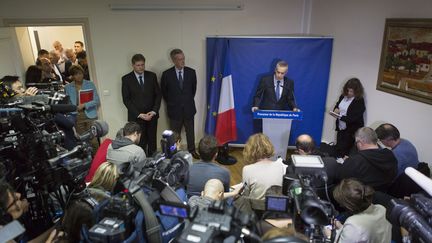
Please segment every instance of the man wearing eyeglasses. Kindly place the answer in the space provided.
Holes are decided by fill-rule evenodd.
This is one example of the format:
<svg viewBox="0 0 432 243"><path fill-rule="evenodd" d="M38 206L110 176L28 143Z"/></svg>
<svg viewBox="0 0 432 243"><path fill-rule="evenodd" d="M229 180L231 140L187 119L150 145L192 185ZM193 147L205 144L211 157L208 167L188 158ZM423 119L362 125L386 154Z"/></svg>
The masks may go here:
<svg viewBox="0 0 432 243"><path fill-rule="evenodd" d="M29 209L29 204L27 200L21 198L22 195L14 190L8 183L4 182L0 182L0 213L1 211L0 220L0 228L6 225L14 220L20 219ZM53 229L52 227L28 241L29 236L31 236L27 233L33 229L27 228L23 236L19 236L20 242L26 239L28 243L37 242L49 242L51 241L46 241L51 232ZM0 238L1 243L6 239ZM15 242L14 240L10 242ZM33 227L34 225L29 226Z"/></svg>
<svg viewBox="0 0 432 243"><path fill-rule="evenodd" d="M29 204L26 199L21 199L21 194L14 191L10 185L6 183L0 183L0 206L2 213L0 223L2 225L6 224L11 221L20 218L23 214L27 212L29 207Z"/></svg>
<svg viewBox="0 0 432 243"><path fill-rule="evenodd" d="M396 177L397 173L397 162L396 158L392 152L386 148L382 149L377 145L378 137L374 130L368 127L363 127L358 129L355 135L355 142L358 152L352 155L341 164L337 164L337 180L341 180L347 178L356 178L365 184L371 186L376 190L386 192L389 187Z"/></svg>

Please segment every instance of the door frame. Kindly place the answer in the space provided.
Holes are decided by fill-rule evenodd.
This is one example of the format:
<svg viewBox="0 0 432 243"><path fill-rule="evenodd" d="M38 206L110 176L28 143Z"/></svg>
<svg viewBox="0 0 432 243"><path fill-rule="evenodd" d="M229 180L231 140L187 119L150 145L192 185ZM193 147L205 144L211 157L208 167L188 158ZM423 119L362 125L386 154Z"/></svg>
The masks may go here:
<svg viewBox="0 0 432 243"><path fill-rule="evenodd" d="M52 26L81 26L83 30L84 41L86 45L86 52L89 64L90 78L95 84L100 95L101 88L97 78L92 44L90 30L90 26L88 18L81 18L7 18L3 19L3 27L29 27ZM103 115L100 107L98 110L98 115L99 119L103 119Z"/></svg>
<svg viewBox="0 0 432 243"><path fill-rule="evenodd" d="M86 53L89 60L89 67L91 76L90 79L96 83L98 90L100 90L99 84L97 80L96 71L91 38L90 30L90 26L88 18L7 18L3 20L3 27L29 27L52 26L81 26L83 30L84 41L86 45Z"/></svg>

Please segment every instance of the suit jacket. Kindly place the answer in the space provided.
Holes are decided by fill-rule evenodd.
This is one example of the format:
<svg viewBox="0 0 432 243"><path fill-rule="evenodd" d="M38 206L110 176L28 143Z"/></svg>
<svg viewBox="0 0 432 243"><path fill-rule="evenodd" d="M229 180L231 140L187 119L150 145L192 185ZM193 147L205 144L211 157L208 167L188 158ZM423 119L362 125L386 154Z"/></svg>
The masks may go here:
<svg viewBox="0 0 432 243"><path fill-rule="evenodd" d="M340 120L346 122L346 131L351 133L353 134L360 128L364 126L364 123L363 114L365 110L365 106L364 99L362 98L354 98L354 99L348 107L347 113L346 116L341 116ZM339 105L339 103L343 100L344 96L345 95L341 95L333 110L337 109ZM336 130L339 131L339 123L339 119L337 119L336 120Z"/></svg>
<svg viewBox="0 0 432 243"><path fill-rule="evenodd" d="M144 71L144 87L142 88L133 71L122 77L122 98L124 103L128 110L128 121L135 121L140 113L147 113L151 111L157 112L156 118L158 118L158 112L160 107L161 99L161 94L158 82L155 73L148 71Z"/></svg>
<svg viewBox="0 0 432 243"><path fill-rule="evenodd" d="M62 74L63 80L68 82L72 82L72 80L68 77L70 76L69 71L70 67L73 65L71 61L69 60L65 60L64 65L65 63L65 69L63 73ZM58 63L57 65L59 66ZM64 83L66 83L65 81Z"/></svg>
<svg viewBox="0 0 432 243"><path fill-rule="evenodd" d="M294 82L286 77L284 77L283 88L282 94L278 102L276 99L276 95L274 81L274 75L269 75L271 76L266 76L261 79L257 90L254 97L254 107L258 107L264 110L292 110L295 108L297 108L294 95Z"/></svg>
<svg viewBox="0 0 432 243"><path fill-rule="evenodd" d="M70 67L73 65L71 61L70 60L66 60L65 63L65 70L63 74L66 78L70 76L69 71Z"/></svg>
<svg viewBox="0 0 432 243"><path fill-rule="evenodd" d="M196 74L194 69L188 67L184 67L183 82L183 88L180 87L175 68L175 66L164 71L162 75L161 82L161 89L163 97L167 104L167 108L168 118L176 120L180 120L184 118L189 119L193 118L196 113L196 109L194 99L196 92L197 81Z"/></svg>

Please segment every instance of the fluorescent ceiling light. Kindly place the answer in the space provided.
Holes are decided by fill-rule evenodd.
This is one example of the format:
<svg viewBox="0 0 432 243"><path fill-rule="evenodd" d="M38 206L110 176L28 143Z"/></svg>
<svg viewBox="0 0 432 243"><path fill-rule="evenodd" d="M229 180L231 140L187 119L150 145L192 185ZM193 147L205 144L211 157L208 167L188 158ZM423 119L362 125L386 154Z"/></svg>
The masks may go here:
<svg viewBox="0 0 432 243"><path fill-rule="evenodd" d="M215 10L243 10L243 5L240 3L226 3L216 4L218 3L210 4L177 4L149 4L143 3L141 4L110 4L111 10L130 10L153 11L167 11L190 10L195 10L193 11L206 10L212 11Z"/></svg>

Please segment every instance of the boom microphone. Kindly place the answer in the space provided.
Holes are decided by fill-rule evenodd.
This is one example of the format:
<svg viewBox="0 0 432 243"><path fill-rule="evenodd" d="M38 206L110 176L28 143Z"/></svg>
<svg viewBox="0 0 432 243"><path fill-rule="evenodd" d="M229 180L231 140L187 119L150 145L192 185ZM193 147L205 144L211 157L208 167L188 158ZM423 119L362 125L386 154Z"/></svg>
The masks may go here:
<svg viewBox="0 0 432 243"><path fill-rule="evenodd" d="M16 96L10 100L13 102L23 105L29 105L35 103L35 102L43 104L48 104L49 100L49 96L44 94L39 94L41 95L29 96Z"/></svg>
<svg viewBox="0 0 432 243"><path fill-rule="evenodd" d="M412 167L409 167L405 169L405 174L409 177L418 185L424 190L431 196L432 196L432 180Z"/></svg>
<svg viewBox="0 0 432 243"><path fill-rule="evenodd" d="M53 113L65 113L74 112L78 109L77 108L75 105L67 104L56 104L48 105L37 103L36 105L32 104L32 105L27 104L25 105L18 105L18 107L26 110L37 111L45 111Z"/></svg>
<svg viewBox="0 0 432 243"><path fill-rule="evenodd" d="M48 111L50 111L54 113L66 113L73 112L77 110L77 106L70 104L54 104L50 105L45 105L45 107L49 107Z"/></svg>
<svg viewBox="0 0 432 243"><path fill-rule="evenodd" d="M95 137L100 137L105 136L108 132L109 128L108 124L104 121L100 120L96 120L90 128L89 130L84 133L85 134L80 135L78 139L81 141L87 141Z"/></svg>

